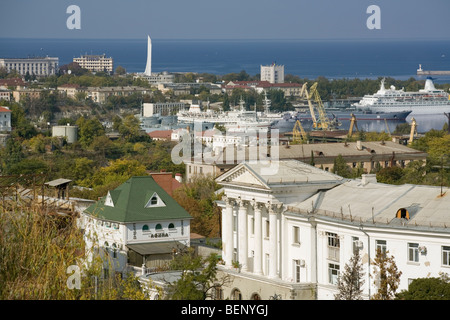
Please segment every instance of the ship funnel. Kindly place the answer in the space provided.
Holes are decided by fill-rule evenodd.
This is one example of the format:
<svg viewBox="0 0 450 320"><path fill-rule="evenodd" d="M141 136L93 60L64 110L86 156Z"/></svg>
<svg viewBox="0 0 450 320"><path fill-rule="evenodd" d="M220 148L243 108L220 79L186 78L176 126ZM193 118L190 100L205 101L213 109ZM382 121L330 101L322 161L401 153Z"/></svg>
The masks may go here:
<svg viewBox="0 0 450 320"><path fill-rule="evenodd" d="M432 80L429 76L426 80L425 84L424 91L435 91L436 89Z"/></svg>

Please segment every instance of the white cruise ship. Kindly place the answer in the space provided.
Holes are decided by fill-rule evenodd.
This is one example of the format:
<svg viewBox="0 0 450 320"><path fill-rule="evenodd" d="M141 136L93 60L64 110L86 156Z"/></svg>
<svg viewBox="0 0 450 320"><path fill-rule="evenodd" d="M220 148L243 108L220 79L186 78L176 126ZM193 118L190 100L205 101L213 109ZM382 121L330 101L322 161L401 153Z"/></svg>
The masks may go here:
<svg viewBox="0 0 450 320"><path fill-rule="evenodd" d="M427 78L425 84L424 88L416 92L405 92L403 88L399 90L392 86L388 89L385 88L385 78L381 82L380 88L374 95L366 95L357 103L353 104L353 106L364 111L381 112L393 112L412 111L411 115L420 114L441 114L445 112L450 112L450 105L449 94L442 90L436 89L431 78Z"/></svg>
<svg viewBox="0 0 450 320"><path fill-rule="evenodd" d="M194 111L181 111L177 113L178 121L180 123L192 124L195 122L207 122L213 125L216 124L223 125L228 131L239 132L245 132L249 130L267 130L274 121L278 120L281 116L277 119L268 119L267 117L263 117L258 112L245 110L244 105L244 101L240 100L240 106L237 110L224 112L202 111L199 109Z"/></svg>

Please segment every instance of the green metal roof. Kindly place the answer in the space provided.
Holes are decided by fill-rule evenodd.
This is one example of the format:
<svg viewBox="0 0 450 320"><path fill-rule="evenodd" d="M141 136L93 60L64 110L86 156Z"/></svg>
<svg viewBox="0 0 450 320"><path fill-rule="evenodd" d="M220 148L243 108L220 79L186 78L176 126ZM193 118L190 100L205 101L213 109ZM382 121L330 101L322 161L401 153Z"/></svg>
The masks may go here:
<svg viewBox="0 0 450 320"><path fill-rule="evenodd" d="M193 217L158 185L151 176L140 176L131 178L115 189L110 191L107 196L103 197L98 201L87 208L84 212L100 219L117 222L140 222L156 220L181 219L190 219ZM145 207L155 192L164 203L164 206ZM114 206L105 205L105 201L109 197L112 201Z"/></svg>

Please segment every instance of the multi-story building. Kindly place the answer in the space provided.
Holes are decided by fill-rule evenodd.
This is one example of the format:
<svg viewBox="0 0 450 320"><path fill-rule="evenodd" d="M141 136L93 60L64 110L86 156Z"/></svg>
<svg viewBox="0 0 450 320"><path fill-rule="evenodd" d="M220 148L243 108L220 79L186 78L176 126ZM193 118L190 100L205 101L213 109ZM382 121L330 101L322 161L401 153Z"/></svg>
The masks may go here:
<svg viewBox="0 0 450 320"><path fill-rule="evenodd" d="M23 76L27 75L44 76L54 75L58 70L59 58L55 57L40 57L36 58L0 58L0 67L4 68L9 72L16 70L19 74Z"/></svg>
<svg viewBox="0 0 450 320"><path fill-rule="evenodd" d="M11 110L7 107L0 106L0 132L10 132L11 130L11 114L12 114Z"/></svg>
<svg viewBox="0 0 450 320"><path fill-rule="evenodd" d="M271 83L268 81L231 81L223 86L223 91L231 94L233 90L237 88L242 89L247 91L254 90L258 93L263 93L272 90L279 90L283 91L283 92L286 97L300 97L301 93L302 85L295 83Z"/></svg>
<svg viewBox="0 0 450 320"><path fill-rule="evenodd" d="M93 72L107 72L112 74L114 70L113 67L114 67L113 58L111 57L106 57L106 54L100 55L89 55L81 55L81 57L73 58L73 62L78 63L81 68L87 69Z"/></svg>
<svg viewBox="0 0 450 320"><path fill-rule="evenodd" d="M114 271L126 273L131 270L145 274L147 270L165 267L173 258L173 254L186 247L190 247L190 222L192 218L150 175L131 178L115 189L109 191L107 195L85 209L80 218L79 225L84 231L86 245L88 250L95 248L100 254L104 253L104 269L114 269ZM107 262L107 257L112 260Z"/></svg>
<svg viewBox="0 0 450 320"><path fill-rule="evenodd" d="M11 99L11 95L12 91L4 87L1 87L0 85L0 100L10 101Z"/></svg>
<svg viewBox="0 0 450 320"><path fill-rule="evenodd" d="M317 168L321 168L326 171L333 171L334 161L340 154L350 168L361 168L365 173L369 173L377 168L383 168L395 166L405 167L410 161L426 161L427 153L417 150L401 144L390 141L359 141L355 142L327 143L288 145L271 145L271 152L281 160L299 160L307 164L314 163ZM247 145L243 144L225 145L216 144L215 151L217 155L215 161L191 161L186 163L186 178L189 182L197 173L210 174L215 177L223 173L237 165L243 161L258 160L250 157L259 155L251 154L251 148ZM225 135L216 139L227 141L233 135Z"/></svg>
<svg viewBox="0 0 450 320"><path fill-rule="evenodd" d="M145 94L152 91L150 89L142 87L132 86L127 86L123 87L88 87L83 91L87 93L87 97L92 98L93 101L99 103L105 103L108 97L113 96L121 96L125 97L137 93Z"/></svg>
<svg viewBox="0 0 450 320"><path fill-rule="evenodd" d="M178 111L186 109L187 105L186 103L182 102L159 102L155 103L143 103L143 112L142 116L145 117L151 117L155 115L165 116L178 114L177 113Z"/></svg>
<svg viewBox="0 0 450 320"><path fill-rule="evenodd" d="M265 66L261 65L260 68L260 77L261 81L267 81L271 83L284 83L284 65L278 65L274 63L270 64L272 65L267 65Z"/></svg>
<svg viewBox="0 0 450 320"><path fill-rule="evenodd" d="M370 299L377 291L380 284L379 269L373 264L378 248L382 254L393 256L398 269L402 272L397 292L408 288L409 283L415 278L439 277L441 273L450 273L450 189L431 186L407 185L390 185L377 183L375 175L363 175L361 179L346 179L295 160L284 160L267 163L242 163L215 179L223 188L224 196L218 204L222 207L222 256L224 264L219 267L221 274L230 276L231 282L221 287L223 299L271 299L275 297L283 299L333 299L338 292L337 281L352 256L358 250L364 274L360 281L363 291L362 299Z"/></svg>

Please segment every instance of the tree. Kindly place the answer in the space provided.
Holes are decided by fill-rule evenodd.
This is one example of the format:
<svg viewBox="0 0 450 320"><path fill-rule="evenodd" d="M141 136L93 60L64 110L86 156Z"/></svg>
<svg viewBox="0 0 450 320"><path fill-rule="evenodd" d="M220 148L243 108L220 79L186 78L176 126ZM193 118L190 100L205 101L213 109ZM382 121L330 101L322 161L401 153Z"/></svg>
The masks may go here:
<svg viewBox="0 0 450 320"><path fill-rule="evenodd" d="M364 273L360 255L359 250L356 250L348 263L345 265L344 270L340 275L338 281L338 287L339 293L334 296L336 300L362 300L362 286L365 282L363 279Z"/></svg>
<svg viewBox="0 0 450 320"><path fill-rule="evenodd" d="M214 237L220 234L220 210L215 202L215 201L220 199L221 195L216 195L215 193L219 188L213 177L208 176L206 177L196 177L191 182L182 184L182 187L178 189L174 192L173 197L178 203L194 217L191 223L191 231L208 237Z"/></svg>
<svg viewBox="0 0 450 320"><path fill-rule="evenodd" d="M207 258L203 258L200 256L194 256L192 247L187 250L187 251L177 255L170 265L173 270L181 270L181 277L176 281L168 284L166 299L173 300L205 300L212 296L214 288L219 287L228 281L228 277L226 276L219 278L217 276L217 264L219 260L218 256L212 252Z"/></svg>
<svg viewBox="0 0 450 320"><path fill-rule="evenodd" d="M402 290L398 295L397 293L396 299L405 300L450 300L450 279L447 274L443 273L440 277L426 278L419 278L412 281L408 287L408 290Z"/></svg>
<svg viewBox="0 0 450 320"><path fill-rule="evenodd" d="M126 69L123 67L119 65L115 70L115 74L118 75L125 75L126 73Z"/></svg>
<svg viewBox="0 0 450 320"><path fill-rule="evenodd" d="M332 171L334 173L345 178L349 178L352 176L352 172L350 168L347 164L342 155L340 154L334 159L334 163Z"/></svg>
<svg viewBox="0 0 450 320"><path fill-rule="evenodd" d="M104 135L105 132L103 126L97 118L89 119L86 120L84 117L80 117L76 123L79 128L79 137L80 135L79 142L85 147L89 147L93 141L95 137L99 136Z"/></svg>
<svg viewBox="0 0 450 320"><path fill-rule="evenodd" d="M403 176L403 169L399 167L395 166L391 167L389 167L383 168L377 172L376 177L377 177L377 181L381 183L394 184L400 184Z"/></svg>
<svg viewBox="0 0 450 320"><path fill-rule="evenodd" d="M374 300L391 300L395 298L395 294L400 282L400 279L402 272L398 270L393 256L388 256L389 251L384 252L378 248L374 262L375 272L375 284L378 288L378 290L372 298Z"/></svg>

